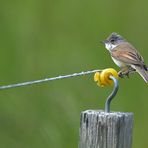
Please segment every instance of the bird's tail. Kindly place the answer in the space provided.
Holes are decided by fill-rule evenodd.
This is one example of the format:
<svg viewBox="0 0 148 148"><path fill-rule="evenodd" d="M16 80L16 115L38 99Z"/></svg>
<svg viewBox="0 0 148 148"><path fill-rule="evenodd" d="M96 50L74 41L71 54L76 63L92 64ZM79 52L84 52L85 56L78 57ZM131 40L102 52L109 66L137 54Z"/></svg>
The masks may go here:
<svg viewBox="0 0 148 148"><path fill-rule="evenodd" d="M139 66L135 66L136 71L137 71L144 80L147 84L148 82L148 73L147 69L143 68Z"/></svg>

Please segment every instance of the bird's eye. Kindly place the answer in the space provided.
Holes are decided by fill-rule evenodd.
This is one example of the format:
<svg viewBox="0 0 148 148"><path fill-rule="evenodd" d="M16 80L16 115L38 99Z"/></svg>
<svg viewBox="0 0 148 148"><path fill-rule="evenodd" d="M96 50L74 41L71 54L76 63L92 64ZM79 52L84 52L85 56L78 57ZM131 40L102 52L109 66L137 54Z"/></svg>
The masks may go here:
<svg viewBox="0 0 148 148"><path fill-rule="evenodd" d="M110 42L113 43L116 41L113 39L112 38Z"/></svg>

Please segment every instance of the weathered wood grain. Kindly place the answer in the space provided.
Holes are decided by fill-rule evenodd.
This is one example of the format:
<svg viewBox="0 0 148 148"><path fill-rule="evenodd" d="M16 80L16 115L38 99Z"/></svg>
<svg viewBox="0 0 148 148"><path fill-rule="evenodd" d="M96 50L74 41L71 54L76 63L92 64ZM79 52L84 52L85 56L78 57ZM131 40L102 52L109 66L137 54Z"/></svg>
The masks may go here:
<svg viewBox="0 0 148 148"><path fill-rule="evenodd" d="M81 113L80 132L80 137L79 148L131 148L132 140L133 117L133 113L113 112L107 113L103 111L88 110Z"/></svg>

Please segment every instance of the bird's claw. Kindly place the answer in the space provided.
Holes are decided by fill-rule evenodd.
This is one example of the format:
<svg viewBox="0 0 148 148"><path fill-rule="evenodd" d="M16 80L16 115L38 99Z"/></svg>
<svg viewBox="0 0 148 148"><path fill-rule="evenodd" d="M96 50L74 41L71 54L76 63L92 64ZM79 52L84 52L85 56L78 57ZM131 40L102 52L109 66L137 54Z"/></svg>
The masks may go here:
<svg viewBox="0 0 148 148"><path fill-rule="evenodd" d="M129 76L130 74L135 72L136 70L130 67L130 68L126 70L122 70L118 72L118 76L121 78L124 78L125 76L129 78Z"/></svg>
<svg viewBox="0 0 148 148"><path fill-rule="evenodd" d="M129 78L129 71L125 72L120 71L119 70L118 75L120 78L124 78L125 76Z"/></svg>

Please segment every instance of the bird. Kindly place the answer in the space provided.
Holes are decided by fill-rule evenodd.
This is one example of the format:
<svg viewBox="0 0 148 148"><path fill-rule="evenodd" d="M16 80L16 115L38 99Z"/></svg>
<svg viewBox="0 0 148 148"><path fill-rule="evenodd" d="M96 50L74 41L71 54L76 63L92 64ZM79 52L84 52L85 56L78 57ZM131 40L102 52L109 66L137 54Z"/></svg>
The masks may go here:
<svg viewBox="0 0 148 148"><path fill-rule="evenodd" d="M148 83L148 69L145 63L144 62L144 58L142 56L131 43L128 42L125 38L118 34L114 32L113 32L103 41L101 41L105 46L107 50L108 50L110 54L112 59L116 65L120 67L121 70L119 72L119 77L129 76L129 74L134 72L138 72L141 77L143 78L146 83Z"/></svg>

